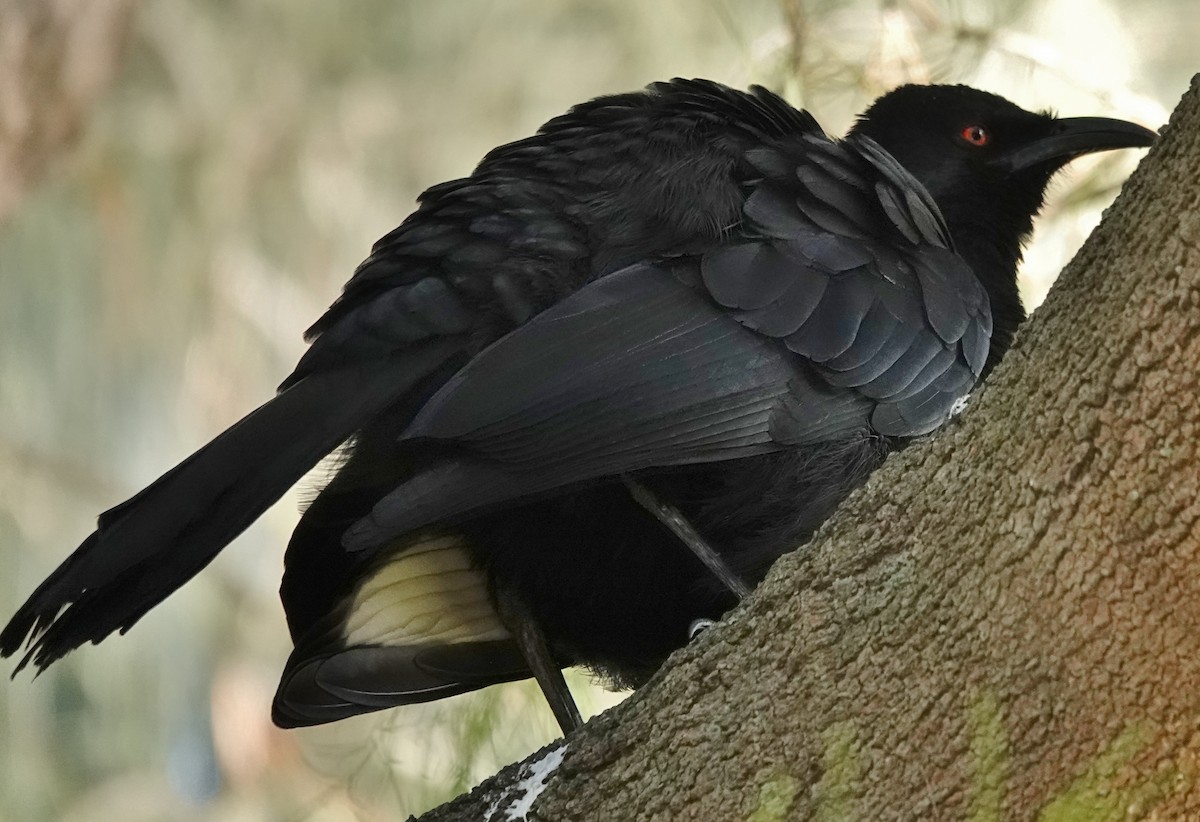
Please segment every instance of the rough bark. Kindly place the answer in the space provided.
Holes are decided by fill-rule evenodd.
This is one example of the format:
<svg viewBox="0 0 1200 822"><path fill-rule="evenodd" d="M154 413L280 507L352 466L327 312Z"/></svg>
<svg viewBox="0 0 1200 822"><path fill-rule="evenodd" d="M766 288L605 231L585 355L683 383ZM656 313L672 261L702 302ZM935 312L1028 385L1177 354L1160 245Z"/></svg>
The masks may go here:
<svg viewBox="0 0 1200 822"><path fill-rule="evenodd" d="M75 142L92 107L114 79L130 29L135 0L0 0L0 223L13 212L21 198L56 156Z"/></svg>
<svg viewBox="0 0 1200 822"><path fill-rule="evenodd" d="M784 558L746 605L673 658L651 685L572 736L564 752L543 752L505 770L472 793L423 816L425 820L521 818L534 794L532 817L549 820L685 819L1040 819L1200 818L1200 446L1200 75L1166 131L989 382L939 436L896 456L845 504L809 546Z"/></svg>

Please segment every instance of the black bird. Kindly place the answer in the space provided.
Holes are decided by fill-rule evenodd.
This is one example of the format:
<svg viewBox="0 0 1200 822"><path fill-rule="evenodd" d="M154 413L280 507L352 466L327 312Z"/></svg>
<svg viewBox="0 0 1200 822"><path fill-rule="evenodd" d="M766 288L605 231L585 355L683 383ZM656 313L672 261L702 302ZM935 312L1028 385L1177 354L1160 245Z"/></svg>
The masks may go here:
<svg viewBox="0 0 1200 822"><path fill-rule="evenodd" d="M432 187L406 222L379 241L330 309L309 331L312 346L273 398L130 500L102 514L96 531L36 590L0 635L0 651L43 668L78 646L129 626L198 571L321 458L348 442L339 471L305 512L287 549L281 593L295 647L276 695L273 719L282 726L309 725L537 674L565 728L579 722L557 669L585 664L620 686L639 686L696 628L720 617L780 554L799 545L892 450L939 427L1008 348L1023 314L1015 270L1051 175L1078 154L1151 144L1154 133L1123 121L1030 113L995 95L960 86L905 86L877 100L842 141L827 138L813 118L761 87L742 92L703 80L677 80L579 105L529 138L491 151L470 177ZM700 553L711 549L711 570L676 536L680 526Z"/></svg>

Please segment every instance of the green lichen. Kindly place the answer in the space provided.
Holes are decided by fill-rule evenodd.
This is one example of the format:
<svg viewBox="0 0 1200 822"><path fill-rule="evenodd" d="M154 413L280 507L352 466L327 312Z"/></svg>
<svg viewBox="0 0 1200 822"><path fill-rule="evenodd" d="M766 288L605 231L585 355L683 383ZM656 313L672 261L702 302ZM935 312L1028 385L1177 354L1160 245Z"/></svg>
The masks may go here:
<svg viewBox="0 0 1200 822"><path fill-rule="evenodd" d="M1153 733L1144 725L1132 725L1120 735L1069 785L1044 807L1038 818L1040 822L1099 822L1143 817L1170 795L1179 783L1179 768L1173 764L1166 765L1149 777L1131 782L1118 781L1119 771L1131 763L1150 741Z"/></svg>
<svg viewBox="0 0 1200 822"><path fill-rule="evenodd" d="M1008 739L1000 704L994 693L986 690L971 703L968 716L968 728L971 755L974 768L971 780L969 814L967 818L972 822L1000 822L1004 817L1004 807L1007 783L1009 754Z"/></svg>
<svg viewBox="0 0 1200 822"><path fill-rule="evenodd" d="M760 787L758 805L748 818L748 822L779 822L784 819L791 808L800 785L799 781L786 773L779 773L768 778Z"/></svg>
<svg viewBox="0 0 1200 822"><path fill-rule="evenodd" d="M813 791L815 808L814 819L818 822L838 822L861 819L857 809L857 798L860 792L863 769L858 738L858 728L851 720L833 724L822 733L822 776Z"/></svg>

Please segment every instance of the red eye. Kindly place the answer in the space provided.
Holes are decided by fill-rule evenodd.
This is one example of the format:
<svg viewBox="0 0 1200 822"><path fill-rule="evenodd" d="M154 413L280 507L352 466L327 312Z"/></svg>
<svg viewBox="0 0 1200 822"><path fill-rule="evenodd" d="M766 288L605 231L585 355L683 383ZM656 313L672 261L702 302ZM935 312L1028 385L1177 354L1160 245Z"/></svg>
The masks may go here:
<svg viewBox="0 0 1200 822"><path fill-rule="evenodd" d="M990 136L985 128L980 125L975 124L966 126L960 133L962 139L972 145L981 147L987 145L990 139Z"/></svg>

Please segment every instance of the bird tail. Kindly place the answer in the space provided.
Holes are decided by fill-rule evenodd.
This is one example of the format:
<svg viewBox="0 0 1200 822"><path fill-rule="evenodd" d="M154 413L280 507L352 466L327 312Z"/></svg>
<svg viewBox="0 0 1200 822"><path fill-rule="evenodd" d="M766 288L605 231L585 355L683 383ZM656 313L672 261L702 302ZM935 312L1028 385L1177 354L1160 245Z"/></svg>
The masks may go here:
<svg viewBox="0 0 1200 822"><path fill-rule="evenodd" d="M305 376L235 424L135 496L99 516L97 529L32 594L0 634L0 656L13 656L28 636L28 649L13 674L32 661L39 671L87 641L96 643L116 630L123 633L147 612L197 573L316 463L373 418L398 403L406 409L420 407L406 397L452 357L456 347L448 340L390 358Z"/></svg>

